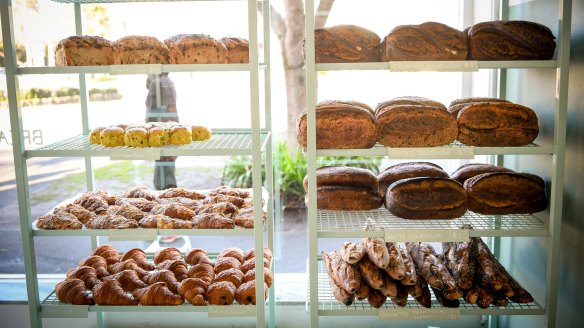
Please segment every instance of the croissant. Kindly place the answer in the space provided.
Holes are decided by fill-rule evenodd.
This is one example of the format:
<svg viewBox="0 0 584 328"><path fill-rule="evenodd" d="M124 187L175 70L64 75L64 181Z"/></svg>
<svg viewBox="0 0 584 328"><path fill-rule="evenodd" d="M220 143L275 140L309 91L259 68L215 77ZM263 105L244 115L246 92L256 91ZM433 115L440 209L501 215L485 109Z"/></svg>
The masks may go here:
<svg viewBox="0 0 584 328"><path fill-rule="evenodd" d="M208 284L201 279L193 278L187 278L180 283L179 290L179 294L187 300L191 304L197 306L202 306L207 305L205 297Z"/></svg>
<svg viewBox="0 0 584 328"><path fill-rule="evenodd" d="M146 283L150 285L159 282L163 282L167 284L168 289L174 293L178 293L178 286L179 284L176 278L172 272L168 270L160 270L158 271L151 272L142 277L142 280Z"/></svg>
<svg viewBox="0 0 584 328"><path fill-rule="evenodd" d="M159 214L155 214L157 215L153 215L156 219L156 228L161 229L191 229L194 227L194 223L190 221L179 219L169 217L165 215Z"/></svg>
<svg viewBox="0 0 584 328"><path fill-rule="evenodd" d="M164 261L158 265L158 270L163 270L165 269L171 271L179 282L187 278L188 278L188 267L187 263L182 260L166 260Z"/></svg>
<svg viewBox="0 0 584 328"><path fill-rule="evenodd" d="M194 266L194 265L198 264L201 259L206 258L208 258L207 252L204 250L200 248L193 248L185 255L185 259L186 263L187 263Z"/></svg>
<svg viewBox="0 0 584 328"><path fill-rule="evenodd" d="M153 201L157 199L157 196L144 187L132 187L134 188L129 188L123 193L122 197L127 198L143 198L150 201Z"/></svg>
<svg viewBox="0 0 584 328"><path fill-rule="evenodd" d="M157 282L147 287L139 289L133 290L132 295L137 299L138 299L141 305L180 305L184 303L183 297L170 290L167 285L163 282Z"/></svg>
<svg viewBox="0 0 584 328"><path fill-rule="evenodd" d="M143 277L145 275L149 272L139 267L136 262L132 259L129 259L122 262L119 262L112 265L108 266L108 270L111 274L115 274L120 272L124 270L131 270L136 271L136 272L139 277Z"/></svg>
<svg viewBox="0 0 584 328"><path fill-rule="evenodd" d="M209 285L213 283L215 276L213 266L210 265L205 263L200 263L196 265L195 265L190 268L188 272L188 276L191 278L198 278L202 280L208 284Z"/></svg>
<svg viewBox="0 0 584 328"><path fill-rule="evenodd" d="M56 214L59 212L65 212L70 214L76 217L82 224L86 224L89 220L90 221L98 216L96 214L90 211L79 205L70 203L65 206L57 208L52 212Z"/></svg>
<svg viewBox="0 0 584 328"><path fill-rule="evenodd" d="M132 219L129 219L121 215L101 215L96 218L90 221L85 226L90 229L134 229L139 227L138 222Z"/></svg>
<svg viewBox="0 0 584 328"><path fill-rule="evenodd" d="M237 289L235 298L238 303L243 305L256 304L256 287L254 281L250 281L243 284ZM268 298L267 297L268 287L264 282L264 299Z"/></svg>
<svg viewBox="0 0 584 328"><path fill-rule="evenodd" d="M145 253L146 252L141 249L137 248L134 248L129 250L122 256L121 261L124 261L129 259L133 259L139 267L145 270L150 271L154 270L155 266L147 260L147 258Z"/></svg>
<svg viewBox="0 0 584 328"><path fill-rule="evenodd" d="M231 268L231 269L224 270L220 272L216 275L214 280L215 282L224 281L228 281L234 284L235 287L237 288L242 284L244 275L240 270L235 268Z"/></svg>
<svg viewBox="0 0 584 328"><path fill-rule="evenodd" d="M159 194L159 198L169 198L182 197L194 200L200 199L204 199L205 197L204 195L198 192L191 190L183 189L185 188L169 188L165 190Z"/></svg>
<svg viewBox="0 0 584 328"><path fill-rule="evenodd" d="M162 214L172 218L184 220L190 220L196 215L195 211L183 205L176 203L172 203L170 204L160 204L153 208L150 212L152 214Z"/></svg>
<svg viewBox="0 0 584 328"><path fill-rule="evenodd" d="M216 305L228 305L232 304L235 297L236 288L231 282L225 281L215 282L209 286L206 293L206 297L209 304Z"/></svg>
<svg viewBox="0 0 584 328"><path fill-rule="evenodd" d="M181 251L174 247L168 247L170 248L166 248L159 251L154 254L154 264L157 265L166 260L181 260L182 256Z"/></svg>
<svg viewBox="0 0 584 328"><path fill-rule="evenodd" d="M222 271L229 269L234 268L238 269L241 265L241 264L236 258L230 257L221 257L223 258L219 258L215 261L214 272L217 274Z"/></svg>
<svg viewBox="0 0 584 328"><path fill-rule="evenodd" d="M94 299L96 304L103 305L137 305L138 301L134 299L125 292L118 281L114 279L106 279L101 283L95 286L92 291Z"/></svg>
<svg viewBox="0 0 584 328"><path fill-rule="evenodd" d="M54 214L50 214L44 215L38 218L36 222L36 226L40 229L51 230L75 230L82 229L82 223L78 219L78 218L71 214L66 212L61 211Z"/></svg>
<svg viewBox="0 0 584 328"><path fill-rule="evenodd" d="M240 270L245 273L250 270L255 268L255 258L251 258L247 260L241 265ZM270 269L271 265L269 260L265 258L263 260L264 264L264 268Z"/></svg>
<svg viewBox="0 0 584 328"><path fill-rule="evenodd" d="M128 219L136 221L140 221L145 215L145 213L136 207L130 204L124 204L122 205L114 205L109 207L107 211L107 215L120 215Z"/></svg>
<svg viewBox="0 0 584 328"><path fill-rule="evenodd" d="M239 210L236 206L231 203L227 202L220 202L216 203L210 204L205 204L200 207L197 211L197 214L210 214L212 213L217 214L228 215L232 213L235 213Z"/></svg>
<svg viewBox="0 0 584 328"><path fill-rule="evenodd" d="M246 261L252 258L255 258L255 248L252 248L245 252L244 257L244 261ZM263 250L263 257L267 259L267 260L271 262L273 256L271 251L268 247L264 247Z"/></svg>
<svg viewBox="0 0 584 328"><path fill-rule="evenodd" d="M60 282L56 284L55 289L56 296L59 301L64 303L80 305L89 305L94 304L92 299L88 296L84 282L80 279L72 278Z"/></svg>
<svg viewBox="0 0 584 328"><path fill-rule="evenodd" d="M223 185L210 190L209 195L223 194L232 196L236 196L242 198L246 198L250 197L250 192L245 190L241 189L232 188L226 185Z"/></svg>
<svg viewBox="0 0 584 328"><path fill-rule="evenodd" d="M127 269L110 276L105 277L104 280L113 279L117 280L120 284L123 290L129 292L136 290L134 289L143 288L149 286L141 280L136 272L132 270Z"/></svg>
<svg viewBox="0 0 584 328"><path fill-rule="evenodd" d="M273 280L273 274L270 269L264 268L264 281L268 287L268 288L271 287ZM246 272L243 278L243 283L250 281L255 281L255 268Z"/></svg>
<svg viewBox="0 0 584 328"><path fill-rule="evenodd" d="M93 267L96 271L96 275L98 279L100 279L109 275L109 273L107 270L107 261L102 257L97 255L93 255L84 259L83 259L79 262L79 266L88 266Z"/></svg>
<svg viewBox="0 0 584 328"><path fill-rule="evenodd" d="M221 214L213 213L203 213L196 215L193 219L195 229L234 229L235 227L234 221L230 218L226 217Z"/></svg>
<svg viewBox="0 0 584 328"><path fill-rule="evenodd" d="M199 201L184 197L171 197L169 198L161 198L157 199L157 203L161 205L165 205L174 203L182 205L196 212L200 205Z"/></svg>
<svg viewBox="0 0 584 328"><path fill-rule="evenodd" d="M243 252L240 248L236 247L231 247L225 249L218 254L217 259L225 257L231 257L237 259L241 264L243 261L244 254Z"/></svg>
<svg viewBox="0 0 584 328"><path fill-rule="evenodd" d="M119 254L115 248L112 245L108 244L103 244L95 249L92 254L93 255L97 255L103 257L106 261L108 266L118 262L120 262L121 258Z"/></svg>
<svg viewBox="0 0 584 328"><path fill-rule="evenodd" d="M108 205L115 205L117 201L119 198L117 195L109 193L109 192L102 190L98 190L94 192L95 194L100 196L103 200L105 200Z"/></svg>
<svg viewBox="0 0 584 328"><path fill-rule="evenodd" d="M203 204L212 204L222 202L230 203L234 205L239 208L240 207L244 204L244 199L237 196L234 196L222 194L216 194L214 195L210 195L203 200Z"/></svg>
<svg viewBox="0 0 584 328"><path fill-rule="evenodd" d="M99 282L96 271L93 267L87 266L82 266L69 270L66 275L67 279L71 279L75 278L79 279L83 281L87 289L91 289Z"/></svg>
<svg viewBox="0 0 584 328"><path fill-rule="evenodd" d="M108 202L100 196L90 192L91 193L86 193L82 195L74 201L74 204L77 204L92 212L96 214L102 214L106 212L108 207Z"/></svg>
<svg viewBox="0 0 584 328"><path fill-rule="evenodd" d="M120 205L129 204L134 206L144 212L150 212L154 207L158 205L158 203L156 202L147 200L143 198L120 198L116 201L115 205Z"/></svg>

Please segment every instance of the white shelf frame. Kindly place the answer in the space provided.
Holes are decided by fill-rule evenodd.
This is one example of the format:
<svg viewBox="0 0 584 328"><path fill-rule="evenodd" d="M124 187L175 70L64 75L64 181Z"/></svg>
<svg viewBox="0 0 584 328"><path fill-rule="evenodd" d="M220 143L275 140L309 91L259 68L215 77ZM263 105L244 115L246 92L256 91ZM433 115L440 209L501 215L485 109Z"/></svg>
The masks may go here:
<svg viewBox="0 0 584 328"><path fill-rule="evenodd" d="M251 128L246 133L246 145L239 147L213 147L208 144L221 137L220 133L208 142L194 143L184 146L169 146L160 148L160 155L200 156L233 155L251 155L253 167L254 217L254 229L237 229L229 231L207 230L185 231L187 235L248 235L253 237L254 249L261 254L264 245L261 197L263 185L261 177L262 153L265 154L266 188L269 194L273 193L273 175L271 126L270 55L270 9L269 0L264 0L263 23L261 34L264 46L263 53L264 63L259 63L258 16L256 0L234 0L247 2L247 15L250 50L250 62L245 64L175 65L170 64L89 66L73 67L19 67L16 60L12 0L0 2L5 56L5 69L13 149L25 267L28 299L32 300L39 299L39 293L35 255L34 237L63 236L91 236L91 246L96 247L103 232L76 231L56 232L32 230L27 165L27 159L38 156L80 156L85 158L85 169L87 177L87 190L94 190L92 156L106 156L113 150L94 149L81 140L89 134L88 97L85 75L97 73L110 74L153 74L167 72L244 72L249 74ZM79 74L82 135L71 139L81 143L81 149L75 150L66 147L62 149L26 149L23 138L23 126L19 95L18 76L31 74ZM166 0L54 0L60 2L73 3L75 18L76 35L83 35L81 5L89 3L150 2L162 2ZM266 319L266 304L263 300L263 289L257 288L256 297L261 301L254 307L257 326L275 327L275 309L273 301L269 303L269 323ZM269 197L267 201L267 246L274 250L273 198ZM42 327L42 310L39 302L29 302L30 327ZM136 154L139 158L153 150L140 150L123 147L119 150L124 155ZM262 130L260 110L260 74L263 74L263 89L264 126ZM122 232L106 231L107 235L123 239L132 236ZM97 327L105 326L103 315L107 308L97 314ZM264 286L264 274L257 274L256 281L257 286ZM269 299L275 300L275 283L269 290ZM167 307L147 307L153 311L167 312ZM256 266L263 268L262 258L257 257ZM157 231L157 235L164 235L173 230ZM231 0L198 0L203 1L235 1ZM76 308L69 306L72 312Z"/></svg>

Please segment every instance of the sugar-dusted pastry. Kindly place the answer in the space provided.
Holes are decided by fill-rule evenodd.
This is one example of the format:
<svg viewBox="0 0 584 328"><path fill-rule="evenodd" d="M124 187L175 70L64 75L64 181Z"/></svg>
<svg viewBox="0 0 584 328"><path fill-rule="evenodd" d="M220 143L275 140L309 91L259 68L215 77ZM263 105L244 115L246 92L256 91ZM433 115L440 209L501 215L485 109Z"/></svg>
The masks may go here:
<svg viewBox="0 0 584 328"><path fill-rule="evenodd" d="M216 213L204 213L196 215L193 219L195 229L235 229L235 224L233 220L220 214Z"/></svg>
<svg viewBox="0 0 584 328"><path fill-rule="evenodd" d="M191 127L186 125L174 125L169 129L170 139L170 144L175 145L177 145L188 144L192 142L192 136Z"/></svg>
<svg viewBox="0 0 584 328"><path fill-rule="evenodd" d="M162 214L174 218L184 220L189 220L193 219L196 214L193 210L189 209L189 208L179 204L166 204L164 205L159 205L154 208L149 212L152 214Z"/></svg>
<svg viewBox="0 0 584 328"><path fill-rule="evenodd" d="M195 200L200 199L204 199L205 197L204 195L196 191L178 187L179 188L168 188L163 191L159 194L159 198L168 198L183 197Z"/></svg>
<svg viewBox="0 0 584 328"><path fill-rule="evenodd" d="M153 201L156 200L157 196L152 192L146 188L144 187L131 187L133 188L129 188L124 192L123 197L130 198L143 198L147 200Z"/></svg>
<svg viewBox="0 0 584 328"><path fill-rule="evenodd" d="M89 137L88 137L90 144L101 144L101 132L106 128L104 127L97 127L92 130L91 131Z"/></svg>
<svg viewBox="0 0 584 328"><path fill-rule="evenodd" d="M150 128L148 131L148 146L151 147L159 147L167 145L170 143L170 136L167 128L162 126L157 126Z"/></svg>
<svg viewBox="0 0 584 328"><path fill-rule="evenodd" d="M149 212L155 207L159 204L158 203L154 201L148 200L144 198L129 198L121 197L116 201L115 205L123 205L128 204L134 206L144 212Z"/></svg>
<svg viewBox="0 0 584 328"><path fill-rule="evenodd" d="M124 140L124 135L125 131L122 127L110 126L101 131L100 135L101 145L105 147L112 147L123 146L125 145Z"/></svg>
<svg viewBox="0 0 584 328"><path fill-rule="evenodd" d="M94 193L90 192L82 195L74 201L74 204L77 204L88 210L97 214L105 214L108 208L108 204L106 200L105 200L100 196Z"/></svg>
<svg viewBox="0 0 584 328"><path fill-rule="evenodd" d="M138 147L140 148L148 146L148 133L146 129L137 127L135 128L125 129L124 141L126 146L133 147Z"/></svg>
<svg viewBox="0 0 584 328"><path fill-rule="evenodd" d="M36 225L39 229L52 230L71 230L82 229L82 224L76 217L71 214L64 212L59 212L55 214L49 214L39 217L36 221Z"/></svg>
<svg viewBox="0 0 584 328"><path fill-rule="evenodd" d="M59 212L65 212L70 214L74 216L83 224L84 224L91 220L96 218L98 216L92 212L77 204L68 204L68 205L56 208L52 213L56 214Z"/></svg>
<svg viewBox="0 0 584 328"><path fill-rule="evenodd" d="M95 219L86 224L86 227L90 229L134 229L139 227L138 222L132 219L126 218L120 215L100 215Z"/></svg>
<svg viewBox="0 0 584 328"><path fill-rule="evenodd" d="M114 205L109 207L107 211L107 215L120 215L128 219L140 221L146 214L136 207L132 205L128 204L123 205Z"/></svg>

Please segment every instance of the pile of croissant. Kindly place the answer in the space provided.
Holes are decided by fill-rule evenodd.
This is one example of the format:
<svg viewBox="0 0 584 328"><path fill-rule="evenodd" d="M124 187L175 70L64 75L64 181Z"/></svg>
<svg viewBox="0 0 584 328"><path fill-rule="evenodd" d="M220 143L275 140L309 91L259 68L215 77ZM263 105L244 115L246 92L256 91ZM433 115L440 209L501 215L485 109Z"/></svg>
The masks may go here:
<svg viewBox="0 0 584 328"><path fill-rule="evenodd" d="M389 296L395 305L405 307L408 302L408 295L412 296L418 304L429 309L432 305L430 288L440 304L445 307L459 307L461 298L471 304L475 304L481 308L487 308L492 305L499 306L507 306L510 300L517 303L533 303L533 297L505 270L480 237L473 237L467 242L458 242L442 243L443 254L437 254L431 244L416 242L405 242L406 248L401 248L398 243L386 242L381 238L367 238L361 243L345 242L340 252L323 252L322 258L329 277L330 288L335 298L340 302L348 306L356 300L367 300L373 308L381 308Z"/></svg>
<svg viewBox="0 0 584 328"><path fill-rule="evenodd" d="M144 251L138 248L131 249L122 255L111 245L105 244L93 250L92 255L80 261L79 266L67 272L66 279L55 286L56 298L63 303L82 305L181 305L186 301L194 306L215 305L231 305L234 300L243 305L256 304L255 267L255 250L251 249L244 253L240 248L233 247L222 250L215 260L211 260L204 249L193 248L184 255L176 248L172 247L163 249L154 254L153 263L148 260ZM272 254L269 248L263 248L264 274L264 299L273 280L273 275L270 270Z"/></svg>
<svg viewBox="0 0 584 328"><path fill-rule="evenodd" d="M118 195L103 191L94 191L85 193L69 204L55 208L52 213L39 217L36 222L36 226L40 229L56 230L67 229L82 229L85 225L86 229L128 229L141 228L176 229L233 229L237 226L243 228L253 228L254 224L253 205L253 199L248 191L225 186L221 186L211 190L206 195L193 190L181 188L169 188L159 193L151 191L144 187L133 187ZM262 219L265 221L265 212Z"/></svg>

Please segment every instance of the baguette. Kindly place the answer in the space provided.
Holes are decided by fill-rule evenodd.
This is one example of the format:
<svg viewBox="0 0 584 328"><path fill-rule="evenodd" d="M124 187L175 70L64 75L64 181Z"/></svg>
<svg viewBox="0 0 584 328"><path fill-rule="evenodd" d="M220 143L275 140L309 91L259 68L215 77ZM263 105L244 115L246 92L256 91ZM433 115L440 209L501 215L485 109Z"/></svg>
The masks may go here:
<svg viewBox="0 0 584 328"><path fill-rule="evenodd" d="M380 308L385 302L387 298L382 292L376 289L371 289L368 297L368 301L370 305L374 308Z"/></svg>
<svg viewBox="0 0 584 328"><path fill-rule="evenodd" d="M340 302L347 306L350 306L353 302L355 297L354 295L349 293L341 287L336 284L332 279L329 279L329 285L334 297Z"/></svg>
<svg viewBox="0 0 584 328"><path fill-rule="evenodd" d="M438 301L443 307L452 308L457 308L461 305L459 299L449 299L441 292L443 291L433 288L432 289L432 290Z"/></svg>
<svg viewBox="0 0 584 328"><path fill-rule="evenodd" d="M419 279L420 282L421 280L421 285L422 291L421 295L414 298L418 304L419 304L426 308L431 308L432 304L431 299L431 294L428 285L423 279Z"/></svg>
<svg viewBox="0 0 584 328"><path fill-rule="evenodd" d="M346 290L348 293L353 294L360 288L361 282L361 276L360 272L350 265L343 261L338 253L335 250L334 252L328 253L323 252L322 257L329 272L329 277L339 286Z"/></svg>
<svg viewBox="0 0 584 328"><path fill-rule="evenodd" d="M382 269L388 267L390 259L389 258L389 252L386 246L385 241L381 238L374 238L370 237L364 239L364 246L368 256L371 261L378 267Z"/></svg>
<svg viewBox="0 0 584 328"><path fill-rule="evenodd" d="M399 281L404 278L406 269L404 263L400 250L399 244L394 242L386 242L385 244L387 249L389 253L389 265L384 270L394 279Z"/></svg>
<svg viewBox="0 0 584 328"><path fill-rule="evenodd" d="M383 281L384 283L383 288L379 289L385 296L390 297L397 297L398 293L397 286L399 283L391 278L387 273L383 272L382 273Z"/></svg>
<svg viewBox="0 0 584 328"><path fill-rule="evenodd" d="M369 257L365 257L360 261L359 260L358 265L363 281L365 282L374 289L382 289L384 286L384 280L382 274L383 271L372 262Z"/></svg>
<svg viewBox="0 0 584 328"><path fill-rule="evenodd" d="M462 289L467 289L472 287L474 277L476 269L476 259L477 247L476 243L469 241L470 242L454 243L442 243L443 252L447 265L455 279L457 286Z"/></svg>
<svg viewBox="0 0 584 328"><path fill-rule="evenodd" d="M397 294L395 297L391 297L392 302L396 305L401 307L405 307L407 305L408 301L408 291L407 287L398 282L396 283L397 289Z"/></svg>
<svg viewBox="0 0 584 328"><path fill-rule="evenodd" d="M341 258L349 264L354 264L358 262L365 256L366 252L363 242L358 243L344 242L343 246L340 251Z"/></svg>
<svg viewBox="0 0 584 328"><path fill-rule="evenodd" d="M403 277L400 282L404 285L409 285L407 286L415 285L419 279L415 265L412 258L410 254L406 249L400 248L400 253L404 264L405 272Z"/></svg>

